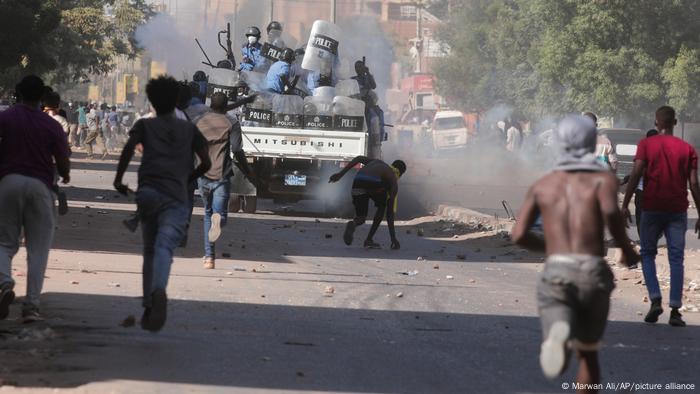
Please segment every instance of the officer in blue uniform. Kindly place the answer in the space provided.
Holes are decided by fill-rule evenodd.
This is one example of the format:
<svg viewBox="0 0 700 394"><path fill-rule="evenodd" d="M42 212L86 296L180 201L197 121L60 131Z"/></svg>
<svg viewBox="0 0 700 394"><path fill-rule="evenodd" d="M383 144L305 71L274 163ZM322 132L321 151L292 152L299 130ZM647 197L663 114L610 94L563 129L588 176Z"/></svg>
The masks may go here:
<svg viewBox="0 0 700 394"><path fill-rule="evenodd" d="M240 63L239 70L244 71L253 71L256 66L263 64L264 60L262 53L262 46L260 43L261 32L257 27L253 26L246 31L247 43L242 46L241 50L243 58L242 62Z"/></svg>
<svg viewBox="0 0 700 394"><path fill-rule="evenodd" d="M273 64L270 68L267 74L265 84L265 89L272 92L280 94L284 94L286 91L285 87L289 87L290 80L291 66L295 59L295 55L294 50L287 48L282 51L281 59Z"/></svg>

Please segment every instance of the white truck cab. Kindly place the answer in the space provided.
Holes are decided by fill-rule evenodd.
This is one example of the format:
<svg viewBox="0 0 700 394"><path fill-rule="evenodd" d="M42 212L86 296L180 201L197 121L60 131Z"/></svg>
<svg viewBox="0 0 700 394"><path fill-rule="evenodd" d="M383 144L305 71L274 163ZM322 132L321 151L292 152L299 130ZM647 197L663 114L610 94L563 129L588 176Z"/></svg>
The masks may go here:
<svg viewBox="0 0 700 394"><path fill-rule="evenodd" d="M468 139L468 131L463 112L450 110L451 111L440 111L436 112L433 122L431 131L434 150L463 148L467 145Z"/></svg>

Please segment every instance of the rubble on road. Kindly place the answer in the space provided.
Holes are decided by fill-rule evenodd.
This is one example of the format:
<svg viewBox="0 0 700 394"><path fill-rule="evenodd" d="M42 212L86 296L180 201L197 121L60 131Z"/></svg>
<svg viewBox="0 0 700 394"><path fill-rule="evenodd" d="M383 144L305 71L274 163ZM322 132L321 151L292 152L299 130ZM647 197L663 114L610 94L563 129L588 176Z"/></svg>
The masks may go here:
<svg viewBox="0 0 700 394"><path fill-rule="evenodd" d="M126 317L120 324L121 327L126 328L132 327L135 325L136 321L135 317L134 315L130 315Z"/></svg>
<svg viewBox="0 0 700 394"><path fill-rule="evenodd" d="M22 341L44 341L56 338L56 333L50 328L48 327L43 329L37 329L25 328L20 331L16 338Z"/></svg>

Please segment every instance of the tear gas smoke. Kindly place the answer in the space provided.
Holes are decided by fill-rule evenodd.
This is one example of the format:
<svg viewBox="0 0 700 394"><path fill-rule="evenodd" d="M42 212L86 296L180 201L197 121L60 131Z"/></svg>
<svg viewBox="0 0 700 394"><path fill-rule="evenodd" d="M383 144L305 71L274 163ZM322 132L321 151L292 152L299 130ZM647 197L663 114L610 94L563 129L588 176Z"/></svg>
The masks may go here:
<svg viewBox="0 0 700 394"><path fill-rule="evenodd" d="M269 22L269 8L258 1L239 1L236 14L223 14L215 9L210 9L207 16L200 0L179 0L178 15L159 14L137 30L135 36L136 40L154 60L165 63L168 73L178 78L190 78L196 70L209 71L201 62L206 60L193 39L198 38L213 63L224 58L224 53L217 43L217 35L220 30L225 29L226 23L231 23L233 50L237 62L241 61L240 47L246 42L245 32L249 26L258 26L262 32L261 42L266 40L265 28ZM378 86L376 91L380 99L380 104L384 102L384 92L390 86L391 80L390 72L394 57L393 47L376 18L365 16L339 16L339 25L344 33L339 46L341 66L339 72L341 80L355 75L354 62L365 57ZM306 45L310 31L305 32L303 37L294 37L285 31L281 34L286 46L295 49ZM278 20L284 25L286 17L280 16ZM314 7L311 1L308 7Z"/></svg>

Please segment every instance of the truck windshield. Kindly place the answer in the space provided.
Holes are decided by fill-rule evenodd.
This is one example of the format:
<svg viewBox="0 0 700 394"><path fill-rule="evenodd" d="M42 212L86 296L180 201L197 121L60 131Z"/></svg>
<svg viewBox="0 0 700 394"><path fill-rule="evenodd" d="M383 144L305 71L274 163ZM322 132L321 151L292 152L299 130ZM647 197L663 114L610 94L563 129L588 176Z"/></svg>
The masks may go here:
<svg viewBox="0 0 700 394"><path fill-rule="evenodd" d="M462 128L466 127L464 119L461 117L450 117L446 118L441 118L435 119L434 129L439 130L455 129Z"/></svg>

